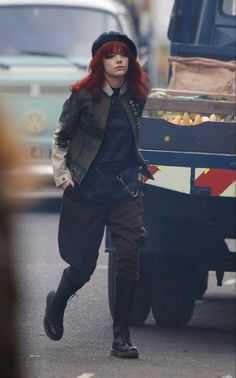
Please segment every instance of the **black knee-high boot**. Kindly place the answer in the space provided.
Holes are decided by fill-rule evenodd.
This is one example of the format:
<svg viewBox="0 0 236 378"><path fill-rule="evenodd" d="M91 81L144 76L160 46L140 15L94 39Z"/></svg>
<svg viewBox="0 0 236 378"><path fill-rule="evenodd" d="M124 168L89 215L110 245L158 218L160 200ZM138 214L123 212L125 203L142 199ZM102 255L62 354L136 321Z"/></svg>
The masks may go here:
<svg viewBox="0 0 236 378"><path fill-rule="evenodd" d="M47 295L46 304L46 310L43 323L46 334L50 339L56 341L61 339L64 331L63 322L65 308L67 304L68 299L81 287L86 281L81 278L81 282L76 288L71 285L65 277L66 269L65 269L62 275L60 282L56 291L52 291Z"/></svg>
<svg viewBox="0 0 236 378"><path fill-rule="evenodd" d="M136 289L137 284L137 280L131 280L121 275L117 275L116 279L115 296L115 301L113 319L113 327L114 339L112 344L112 348L111 355L123 358L138 358L138 352L136 347L131 344L129 327L130 319L132 308L133 301Z"/></svg>

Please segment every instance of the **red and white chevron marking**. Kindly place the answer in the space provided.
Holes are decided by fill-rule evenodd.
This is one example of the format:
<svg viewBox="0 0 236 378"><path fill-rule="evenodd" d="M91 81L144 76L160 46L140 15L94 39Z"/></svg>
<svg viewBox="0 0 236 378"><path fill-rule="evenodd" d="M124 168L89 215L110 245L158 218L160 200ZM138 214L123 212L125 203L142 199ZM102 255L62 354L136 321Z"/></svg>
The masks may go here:
<svg viewBox="0 0 236 378"><path fill-rule="evenodd" d="M211 187L211 195L213 196L236 197L236 171L231 170L206 168L199 168L195 170L195 186L204 187ZM189 167L173 167L169 166L149 165L149 169L150 169L154 177L155 181L145 178L144 177L144 182L151 185L188 194L190 194L190 190L191 170Z"/></svg>
<svg viewBox="0 0 236 378"><path fill-rule="evenodd" d="M207 187L211 187L211 196L220 196L235 197L236 187L236 171L232 170L219 169L215 169L196 169L195 178L195 186Z"/></svg>

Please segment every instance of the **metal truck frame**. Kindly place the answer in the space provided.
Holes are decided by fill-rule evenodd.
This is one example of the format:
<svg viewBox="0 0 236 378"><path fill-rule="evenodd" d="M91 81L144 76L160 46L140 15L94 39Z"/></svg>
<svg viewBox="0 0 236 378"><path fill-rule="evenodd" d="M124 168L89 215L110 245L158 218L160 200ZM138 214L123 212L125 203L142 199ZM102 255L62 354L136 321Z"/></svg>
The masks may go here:
<svg viewBox="0 0 236 378"><path fill-rule="evenodd" d="M140 278L132 316L132 325L143 325L151 309L158 326L184 326L192 319L195 301L203 295L207 289L208 271L216 271L217 283L221 287L225 271L235 271L235 254L228 247L227 240L236 238L235 229L235 122L206 122L196 127L177 127L162 119L147 117L143 117L140 133L140 150L155 176L155 183L148 179L143 186L144 198L144 225L148 232L148 238L140 252ZM227 3L221 0L175 0L173 8L168 33L171 44L171 56L211 58L221 60L235 60L235 15L227 14ZM223 102L211 100L195 100L177 101L180 111L200 111L202 105L209 114L214 109L224 115L235 112L235 95L233 102L231 97ZM113 313L114 293L115 249L108 231L106 237L106 250L109 254L108 289L110 309ZM174 101L162 100L162 106L166 106L165 110L171 110ZM145 109L155 109L155 99L149 98Z"/></svg>

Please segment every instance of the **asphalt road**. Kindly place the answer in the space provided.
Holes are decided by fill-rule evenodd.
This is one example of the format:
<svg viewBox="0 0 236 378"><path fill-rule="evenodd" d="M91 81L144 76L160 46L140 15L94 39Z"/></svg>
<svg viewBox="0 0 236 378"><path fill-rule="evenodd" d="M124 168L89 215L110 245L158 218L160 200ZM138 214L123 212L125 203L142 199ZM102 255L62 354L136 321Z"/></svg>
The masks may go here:
<svg viewBox="0 0 236 378"><path fill-rule="evenodd" d="M232 272L225 275L223 288L216 287L214 272L210 272L210 281L208 290L204 298L198 301L195 308L194 316L188 326L182 330L157 328L151 314L142 328L132 328L132 339L134 344L138 346L140 353L140 360L122 360L110 356L110 350L112 338L111 325L111 317L109 312L107 296L107 256L102 245L96 272L88 284L68 304L65 316L65 333L63 339L58 342L53 342L46 337L42 324L45 306L45 297L48 291L54 288L58 282L62 271L66 265L58 256L57 243L57 230L59 217L58 213L22 213L15 217L15 231L14 235L15 247L15 267L19 287L18 308L18 319L17 323L20 337L20 359L23 366L23 378L122 378L175 378L179 377L188 378L235 378L235 304L234 300L235 292L235 276Z"/></svg>

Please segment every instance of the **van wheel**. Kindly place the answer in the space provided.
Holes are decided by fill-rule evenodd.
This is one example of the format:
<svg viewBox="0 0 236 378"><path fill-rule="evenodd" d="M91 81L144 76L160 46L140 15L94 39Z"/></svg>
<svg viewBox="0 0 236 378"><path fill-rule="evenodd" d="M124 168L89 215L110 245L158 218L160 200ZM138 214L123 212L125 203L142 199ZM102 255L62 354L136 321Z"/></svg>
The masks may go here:
<svg viewBox="0 0 236 378"><path fill-rule="evenodd" d="M172 272L171 275L167 274L168 280L166 277L160 276L155 279L152 284L152 311L155 321L158 326L177 327L182 327L188 324L192 317L194 309L194 305L195 299L194 292L191 288L190 282L186 274L174 274L178 272Z"/></svg>
<svg viewBox="0 0 236 378"><path fill-rule="evenodd" d="M141 273L139 279L135 297L133 307L131 318L131 325L135 326L139 326L143 325L150 312L151 304L150 291L150 287L149 282L145 274ZM109 253L108 270L108 296L110 312L113 318L114 305L115 293L115 251Z"/></svg>

